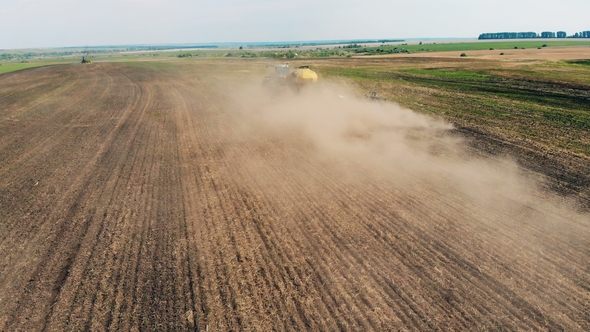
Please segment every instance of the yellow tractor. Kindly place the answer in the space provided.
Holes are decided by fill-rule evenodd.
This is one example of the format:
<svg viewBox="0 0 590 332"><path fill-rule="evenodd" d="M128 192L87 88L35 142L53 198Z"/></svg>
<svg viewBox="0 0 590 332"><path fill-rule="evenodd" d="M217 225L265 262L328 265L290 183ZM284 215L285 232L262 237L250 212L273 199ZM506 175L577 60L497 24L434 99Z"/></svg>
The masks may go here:
<svg viewBox="0 0 590 332"><path fill-rule="evenodd" d="M274 73L266 77L263 82L263 85L271 88L275 88L278 86L288 86L298 90L306 86L308 86L317 82L318 78L317 74L307 66L300 66L291 72L288 64L278 64L273 66L266 66L274 68Z"/></svg>

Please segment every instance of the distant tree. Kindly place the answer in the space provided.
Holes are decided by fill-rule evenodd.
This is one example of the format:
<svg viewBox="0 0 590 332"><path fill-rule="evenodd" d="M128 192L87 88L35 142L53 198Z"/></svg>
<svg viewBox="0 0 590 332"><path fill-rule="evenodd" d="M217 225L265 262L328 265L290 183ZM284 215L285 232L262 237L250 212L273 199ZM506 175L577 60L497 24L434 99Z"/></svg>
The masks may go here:
<svg viewBox="0 0 590 332"><path fill-rule="evenodd" d="M556 38L556 34L553 32L546 31L541 33L541 38Z"/></svg>
<svg viewBox="0 0 590 332"><path fill-rule="evenodd" d="M563 31L558 31L557 34L557 38L565 38L567 37L567 33Z"/></svg>
<svg viewBox="0 0 590 332"><path fill-rule="evenodd" d="M239 49L242 50L243 48L243 46L240 46Z"/></svg>
<svg viewBox="0 0 590 332"><path fill-rule="evenodd" d="M360 45L359 45L355 43L354 44L350 44L343 47L346 48L359 48L362 46Z"/></svg>
<svg viewBox="0 0 590 332"><path fill-rule="evenodd" d="M460 57L461 56L462 57L466 57L467 56L466 53L461 53Z"/></svg>
<svg viewBox="0 0 590 332"><path fill-rule="evenodd" d="M486 33L480 34L479 39L520 39L537 38L538 34L534 32L502 32L498 33Z"/></svg>

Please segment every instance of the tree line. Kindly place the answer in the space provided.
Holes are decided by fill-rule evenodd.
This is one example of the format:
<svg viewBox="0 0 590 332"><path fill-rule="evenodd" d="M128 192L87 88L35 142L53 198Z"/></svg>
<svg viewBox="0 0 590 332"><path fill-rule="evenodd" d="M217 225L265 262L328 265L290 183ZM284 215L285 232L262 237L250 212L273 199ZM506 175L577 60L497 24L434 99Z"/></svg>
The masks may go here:
<svg viewBox="0 0 590 332"><path fill-rule="evenodd" d="M540 34L533 32L510 32L488 33L484 33L480 34L478 39L482 40L487 39L520 39L543 38L590 38L590 31L577 32L569 37L565 31L552 32L550 31L545 31Z"/></svg>

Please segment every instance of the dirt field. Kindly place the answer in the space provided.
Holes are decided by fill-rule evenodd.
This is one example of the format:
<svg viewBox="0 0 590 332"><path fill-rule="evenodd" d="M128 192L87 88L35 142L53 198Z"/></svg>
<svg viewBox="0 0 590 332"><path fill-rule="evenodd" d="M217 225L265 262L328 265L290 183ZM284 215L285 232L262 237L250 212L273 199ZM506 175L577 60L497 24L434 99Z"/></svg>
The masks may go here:
<svg viewBox="0 0 590 332"><path fill-rule="evenodd" d="M431 52L411 54L388 55L376 56L374 57L421 57L444 58L454 58L459 57L461 53L466 53L467 57L472 57L485 59L504 60L551 60L549 61L586 59L590 58L590 47L558 47L554 48L544 48L540 49L534 48L520 49L498 50L470 51L444 52ZM499 54L504 52L504 56Z"/></svg>
<svg viewBox="0 0 590 332"><path fill-rule="evenodd" d="M513 162L501 158L488 160L471 156L464 140L449 134L451 126L390 105L337 97L332 88L295 95L266 96L256 88L231 83L232 71L217 75L211 63L179 70L158 70L136 66L95 63L37 68L0 76L0 331L141 330L259 331L282 330L424 330L590 330L590 218L574 204L541 189L536 173L520 169Z"/></svg>

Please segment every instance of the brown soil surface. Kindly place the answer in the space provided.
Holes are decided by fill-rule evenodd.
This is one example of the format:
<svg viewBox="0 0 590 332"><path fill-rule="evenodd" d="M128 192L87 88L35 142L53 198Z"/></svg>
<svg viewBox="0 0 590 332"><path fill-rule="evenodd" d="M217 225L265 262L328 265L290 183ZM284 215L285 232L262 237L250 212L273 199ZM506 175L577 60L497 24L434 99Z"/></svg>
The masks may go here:
<svg viewBox="0 0 590 332"><path fill-rule="evenodd" d="M547 48L537 49L537 48L498 50L464 51L432 52L417 53L411 54L398 54L371 56L371 58L386 57L415 57L438 58L458 58L463 52L470 58L475 58L501 60L567 60L590 59L590 47L548 47ZM504 56L499 54L504 52Z"/></svg>
<svg viewBox="0 0 590 332"><path fill-rule="evenodd" d="M414 159L428 161L416 167L397 166L394 152L388 165L377 158L358 158L359 154L327 153L301 130L270 123L248 112L222 76L208 75L206 66L191 72L157 71L124 65L97 63L36 68L0 76L0 331L141 330L259 331L282 330L549 330L590 331L590 218L548 192L506 190L482 179L459 181L480 168L466 167L457 173L451 162L427 163L457 152L434 148ZM421 130L409 131L412 148L421 148ZM380 135L353 132L350 138L362 142ZM494 170L505 162L492 165L488 170L510 178L515 171ZM256 101L247 100L249 109Z"/></svg>

